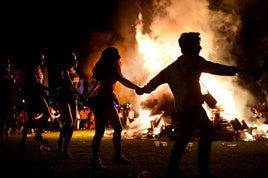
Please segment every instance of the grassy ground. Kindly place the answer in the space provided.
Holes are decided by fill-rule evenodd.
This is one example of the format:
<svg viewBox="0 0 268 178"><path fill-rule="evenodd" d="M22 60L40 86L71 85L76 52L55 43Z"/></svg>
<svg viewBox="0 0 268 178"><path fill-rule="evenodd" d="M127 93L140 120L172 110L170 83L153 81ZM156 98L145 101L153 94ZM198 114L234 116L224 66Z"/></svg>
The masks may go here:
<svg viewBox="0 0 268 178"><path fill-rule="evenodd" d="M172 140L165 140L166 146L155 146L155 139L141 138L130 138L123 136L122 143L122 151L126 157L132 160L135 164L127 166L114 165L112 162L113 156L112 138L108 133L103 139L101 147L101 159L108 169L104 171L95 171L90 167L89 162L91 155L91 140L95 130L78 130L74 132L70 148L73 158L72 160L59 159L56 150L56 142L58 138L59 132L45 133L44 136L49 142L48 146L51 150L40 150L40 143L34 141L33 136L29 135L27 142L28 146L28 153L19 153L18 146L21 136L19 135L13 135L7 139L7 147L0 149L1 159L1 177L39 177L98 178L137 178L140 172L145 171L149 171L152 178L164 178L164 174L173 142ZM212 170L221 178L234 178L238 177L243 178L264 178L268 177L268 141L243 142L227 141L214 141L212 146L211 163ZM197 138L192 140L193 146L190 152L185 152L180 169L182 174L186 177L193 177L197 169L196 155L197 145Z"/></svg>

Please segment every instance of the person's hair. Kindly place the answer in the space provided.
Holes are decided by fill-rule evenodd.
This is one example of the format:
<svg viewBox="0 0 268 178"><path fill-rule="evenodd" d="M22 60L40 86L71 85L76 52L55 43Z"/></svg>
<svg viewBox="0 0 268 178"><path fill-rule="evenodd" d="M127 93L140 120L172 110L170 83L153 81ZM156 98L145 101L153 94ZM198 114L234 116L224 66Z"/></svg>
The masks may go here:
<svg viewBox="0 0 268 178"><path fill-rule="evenodd" d="M119 72L121 72L120 69L119 61L120 57L118 49L114 47L109 47L105 49L104 49L100 57L92 71L93 75L93 78L97 79L95 80L100 80L102 77L104 75L112 69L114 69L113 68Z"/></svg>
<svg viewBox="0 0 268 178"><path fill-rule="evenodd" d="M200 39L200 33L198 32L185 32L187 33L182 33L179 39L178 40L179 45L183 54L185 52L190 52L193 48L195 45L199 45L201 37Z"/></svg>

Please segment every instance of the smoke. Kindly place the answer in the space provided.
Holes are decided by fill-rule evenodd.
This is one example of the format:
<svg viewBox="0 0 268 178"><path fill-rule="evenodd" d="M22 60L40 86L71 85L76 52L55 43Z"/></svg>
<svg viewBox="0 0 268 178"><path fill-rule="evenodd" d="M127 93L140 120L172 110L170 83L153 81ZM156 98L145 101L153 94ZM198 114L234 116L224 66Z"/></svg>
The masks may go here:
<svg viewBox="0 0 268 178"><path fill-rule="evenodd" d="M202 50L200 55L211 61L229 65L234 65L243 68L251 69L261 64L254 59L259 58L251 49L245 48L250 42L245 41L246 36L245 22L250 14L246 11L252 7L259 7L255 1L245 1L241 2L224 0L220 1L210 0L190 0L186 1L182 0L137 0L124 1L117 4L117 13L112 17L111 28L97 33L92 33L84 50L91 52L86 55L87 62L86 69L90 77L90 72L104 47L113 45L118 48L121 54L123 64L122 68L124 76L136 84L140 86L145 84L162 69L175 60L180 54L180 50L178 46L177 39L181 33L191 31L201 32L201 42ZM207 87L220 103L223 97L216 94L220 91L233 91L232 95L235 99L236 105L242 106L252 101L254 97L249 90L255 84L246 78L234 77L218 77L209 75L201 78ZM154 43L160 47L151 52L151 54L162 53L162 55L144 58L145 55L139 51L139 42L136 37L138 18L140 12L142 16L142 33L143 37L150 38ZM130 102L134 107L138 107L143 98L136 95L134 91L127 88L121 85L118 85L116 92L121 103ZM149 100L157 100L156 106L161 103L161 93L150 96ZM260 37L257 38L262 40L262 44L267 42L267 35L265 39ZM262 18L259 11L257 18ZM154 66L160 66L153 71ZM262 11L267 10L262 7ZM154 107L161 108L159 105ZM172 93L166 92L170 95Z"/></svg>
<svg viewBox="0 0 268 178"><path fill-rule="evenodd" d="M145 100L140 102L141 109L150 110L150 116L161 114L161 112L165 112L167 115L171 115L171 114L174 110L174 101L172 96L171 93L166 90L163 90L159 89L157 93L153 93Z"/></svg>
<svg viewBox="0 0 268 178"><path fill-rule="evenodd" d="M201 45L203 48L200 55L211 61L221 63L228 65L237 65L237 61L235 61L232 52L233 47L236 43L236 39L241 27L241 20L239 15L230 5L228 9L221 10L221 8L215 9L211 9L211 6L209 2L205 0L175 1L170 1L151 1L151 8L148 8L148 4L140 3L141 12L144 12L143 16L143 34L148 36L152 39L154 39L154 43L159 44L160 48L159 51L166 54L158 56L156 59L144 59L147 60L155 60L155 62L161 64L163 68L175 60L180 54L179 48L177 42L178 37L182 33L191 31L200 32L201 36ZM218 92L224 90L230 90L241 94L245 94L242 98L250 98L246 96L245 88L241 88L242 92L237 91L240 86L234 85L236 78L228 77L224 79L225 84L223 89L219 89L215 88L223 85L218 81L216 76L206 76L210 79L203 79L208 89ZM174 48L173 53L163 52L164 47L169 45L169 49ZM151 72L149 76L145 81L148 81L148 78L158 73L162 69L158 69ZM218 100L221 104L220 98L223 96L217 96ZM160 99L158 95L155 95L158 101ZM150 97L153 102L156 98ZM237 104L243 106L244 103ZM150 68L150 65L145 67ZM162 102L157 102L156 105ZM237 101L241 101L239 98Z"/></svg>

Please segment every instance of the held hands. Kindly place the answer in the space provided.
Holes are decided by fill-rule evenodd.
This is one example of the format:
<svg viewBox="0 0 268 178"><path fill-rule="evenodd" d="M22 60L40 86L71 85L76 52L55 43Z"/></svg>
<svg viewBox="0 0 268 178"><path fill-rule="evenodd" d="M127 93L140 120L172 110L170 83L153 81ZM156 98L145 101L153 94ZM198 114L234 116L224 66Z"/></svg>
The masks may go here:
<svg viewBox="0 0 268 178"><path fill-rule="evenodd" d="M144 88L142 88L138 87L136 90L136 94L139 95L141 95L145 93L144 90Z"/></svg>

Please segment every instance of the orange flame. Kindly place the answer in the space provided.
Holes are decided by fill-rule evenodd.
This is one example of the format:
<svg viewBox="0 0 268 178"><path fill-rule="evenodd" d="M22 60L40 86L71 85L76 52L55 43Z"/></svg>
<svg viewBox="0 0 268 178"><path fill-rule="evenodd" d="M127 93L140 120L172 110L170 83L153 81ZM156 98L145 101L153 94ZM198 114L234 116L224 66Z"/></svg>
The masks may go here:
<svg viewBox="0 0 268 178"><path fill-rule="evenodd" d="M142 69L148 71L149 75L148 77L150 78L154 76L162 69L174 61L180 54L178 47L177 41L175 40L176 43L169 43L175 39L172 36L172 40L165 39L165 41L157 37L158 36L153 37L148 34L142 34L143 29L142 14L140 13L138 17L138 22L136 26L136 39L138 43L138 51L141 56L143 60L143 64ZM223 119L231 120L237 118L241 120L245 119L243 106L246 102L245 97L246 99L249 95L247 91L241 90L232 82L236 80L235 76L230 77L222 76L215 76L207 74L202 74L201 79L204 84L206 88L203 87L202 90L206 89L217 99L218 103L218 107L221 108L221 115ZM136 122L130 125L129 130L136 128L139 130L144 130L141 128L148 128L153 117L149 116L150 112L141 109L139 118L136 119ZM208 48L202 50L201 53L205 58L215 52L209 47L214 45L209 43L211 42L211 38L210 33L204 33L206 34L201 34L201 38L207 43L203 45ZM155 90L154 93L161 92L170 92L171 94L169 87L166 85L162 85ZM251 134L245 133L245 140L251 140L253 139ZM203 105L210 117L212 110L208 108ZM267 128L260 128L261 132L267 132ZM149 96L145 94L141 97L144 100ZM235 97L236 93L240 93L238 94L242 97L240 98ZM264 126L256 126L259 128ZM257 133L258 128L255 132ZM159 130L155 131L158 132Z"/></svg>

